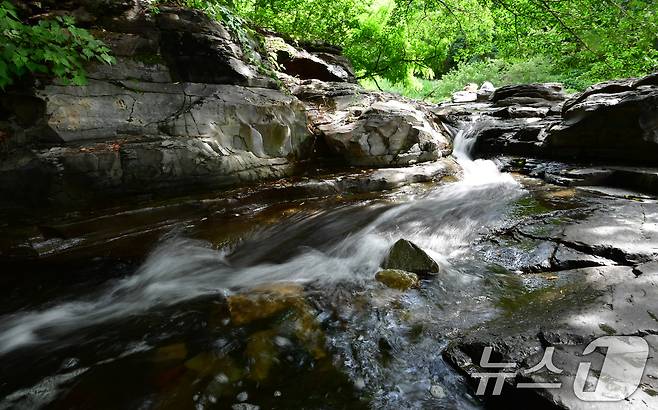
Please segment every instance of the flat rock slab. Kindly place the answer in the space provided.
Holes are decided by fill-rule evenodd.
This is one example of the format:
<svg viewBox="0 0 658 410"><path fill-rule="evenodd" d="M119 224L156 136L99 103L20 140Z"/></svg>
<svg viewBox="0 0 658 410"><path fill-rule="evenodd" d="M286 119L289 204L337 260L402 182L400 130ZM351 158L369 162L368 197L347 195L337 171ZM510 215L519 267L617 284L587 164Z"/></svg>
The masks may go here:
<svg viewBox="0 0 658 410"><path fill-rule="evenodd" d="M494 303L500 310L495 319L464 332L444 352L444 358L463 374L476 389L480 380L475 374L493 371L479 365L485 347L492 347L492 362L513 364L500 396L492 396L493 380L484 401L493 406L511 406L521 401L528 407L582 409L609 408L650 409L658 406L658 291L658 202L650 199L622 198L526 180L530 194L519 201L512 212L518 214L507 226L493 233L479 248L488 260L500 266L495 268L496 278L506 284L501 292L493 295ZM602 370L605 350L583 356L584 349L593 341L606 336L642 337L650 347L648 363L639 387L626 401L613 403L592 403L580 400L574 392L574 383L580 362L592 362L593 375ZM539 363L548 348L554 348L553 362L563 373L557 374L546 370L530 373L526 371ZM572 177L594 178L608 173L607 169L583 168L568 171ZM518 389L517 383L557 383L563 383L559 389ZM596 378L591 376L587 381L595 384ZM547 165L545 169L555 171L555 167Z"/></svg>
<svg viewBox="0 0 658 410"><path fill-rule="evenodd" d="M631 266L658 259L658 202L650 199L630 198L621 198L589 191L571 189L545 194L554 196L553 200L560 200L567 209L542 209L540 204L532 205L538 208L511 226L492 234L491 239L505 242L507 246L496 251L512 255L517 254L519 258L508 257L505 266L512 270L535 271L548 271L579 267L617 264ZM569 265L569 260L587 265ZM572 195L571 199L558 197L567 194ZM498 258L505 261L505 254Z"/></svg>
<svg viewBox="0 0 658 410"><path fill-rule="evenodd" d="M658 308L658 270L649 267L637 278L630 267L597 267L562 272L556 275L557 279L548 279L541 275L525 275L522 280L526 288L524 292L501 298L499 305L504 312L503 316L472 330L444 351L444 357L475 385L480 381L474 373L492 371L480 367L480 360L485 347L493 347L492 362L514 363L514 367L505 370L515 375L507 379L501 396L488 396L487 400L499 405L507 405L522 399L527 406L576 409L615 408L651 409L658 405L658 398L655 393L658 389L658 321L655 313ZM579 362L593 361L592 370L600 370L603 357L599 352L583 358L582 354L586 346L594 339L611 335L643 337L651 348L648 363L638 390L623 403L589 403L578 400L572 388ZM553 363L564 372L557 374L546 371L529 374L523 372L539 363L547 347L555 348ZM562 382L562 388L527 390L515 388L517 382Z"/></svg>

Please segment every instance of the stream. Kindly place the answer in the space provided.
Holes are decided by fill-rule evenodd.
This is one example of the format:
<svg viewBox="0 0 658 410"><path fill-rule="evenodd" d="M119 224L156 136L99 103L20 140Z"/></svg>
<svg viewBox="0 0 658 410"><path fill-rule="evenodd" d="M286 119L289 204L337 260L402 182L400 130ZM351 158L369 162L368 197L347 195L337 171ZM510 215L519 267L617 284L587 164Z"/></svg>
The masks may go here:
<svg viewBox="0 0 658 410"><path fill-rule="evenodd" d="M4 290L0 311L0 398L0 409L67 408L262 408L482 408L462 377L444 361L440 353L459 332L500 316L504 309L498 301L518 291L516 280L491 264L477 246L488 233L520 216L536 193L526 179L500 172L493 161L470 159L468 150L473 141L467 128L456 136L455 155L464 172L460 181L438 184L417 184L382 193L269 201L228 208L207 198L188 199L188 206L171 213L154 208L145 211L125 210L113 216L96 216L85 223L97 230L114 229L113 239L90 249L106 249L107 257L87 257L85 251L55 264L12 268L15 290ZM373 278L391 245L401 237L416 243L440 264L440 276L422 281L420 288L403 292L386 288ZM149 215L147 235L128 235L139 215ZM34 272L45 281L38 287L24 278ZM68 286L67 275L75 279L76 286Z"/></svg>

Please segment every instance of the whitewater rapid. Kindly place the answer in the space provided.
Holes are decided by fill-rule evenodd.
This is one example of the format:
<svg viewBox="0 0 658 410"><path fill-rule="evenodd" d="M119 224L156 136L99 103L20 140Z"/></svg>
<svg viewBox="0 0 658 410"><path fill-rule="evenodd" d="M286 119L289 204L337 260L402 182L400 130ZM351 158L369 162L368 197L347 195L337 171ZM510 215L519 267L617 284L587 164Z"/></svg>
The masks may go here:
<svg viewBox="0 0 658 410"><path fill-rule="evenodd" d="M450 260L463 254L481 230L498 222L505 205L522 194L522 189L512 176L500 172L494 162L486 160L472 160L470 155L476 129L468 125L455 136L455 156L463 171L463 177L460 181L438 187L424 197L390 207L380 213L368 224L352 231L344 228L352 222L344 210L328 210L323 214L284 221L285 227L261 230L258 235L245 240L234 249L215 249L205 242L169 234L152 252L134 275L112 282L93 294L39 310L24 311L0 317L0 355L30 345L58 341L62 335L90 326L209 295L225 295L237 290L272 282L289 282L312 283L320 287L349 282L365 283L372 280L392 243L401 237L415 242L435 258L446 272L450 273ZM262 252L277 252L276 243L310 228L327 236L323 247L310 247L302 243L291 257L281 262L249 263L249 249L258 249ZM239 259L236 254L247 255Z"/></svg>

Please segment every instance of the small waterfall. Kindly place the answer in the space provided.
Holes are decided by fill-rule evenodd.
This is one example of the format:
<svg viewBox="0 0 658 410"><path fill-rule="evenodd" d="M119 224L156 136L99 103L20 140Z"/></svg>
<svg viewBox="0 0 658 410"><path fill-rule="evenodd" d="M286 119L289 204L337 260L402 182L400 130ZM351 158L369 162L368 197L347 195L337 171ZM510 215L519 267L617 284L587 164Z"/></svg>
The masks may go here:
<svg viewBox="0 0 658 410"><path fill-rule="evenodd" d="M514 180L512 176L501 172L493 161L481 159L472 160L472 153L480 130L484 128L489 124L491 120L484 120L479 116L473 116L470 121L466 123L458 130L454 139L453 148L453 154L463 169L463 184L468 185L495 184L513 184L518 185Z"/></svg>
<svg viewBox="0 0 658 410"><path fill-rule="evenodd" d="M214 249L205 242L178 237L168 238L155 249L134 275L111 283L94 295L38 310L0 317L0 355L29 344L61 341L61 335L92 325L134 315L144 314L151 309L172 305L206 295L225 294L235 290L279 281L309 283L325 288L337 283L354 282L366 285L371 282L391 244L399 238L405 238L418 244L439 262L446 274L450 274L450 260L467 254L471 243L483 229L498 223L507 203L521 195L522 190L510 175L501 173L492 161L471 159L470 154L477 132L477 120L458 132L454 142L456 158L463 168L463 180L437 187L426 196L409 202L385 207L358 203L343 209L335 209L284 221L245 240L231 251ZM281 262L263 262L254 256L265 254L278 255L283 251L291 251L291 256Z"/></svg>

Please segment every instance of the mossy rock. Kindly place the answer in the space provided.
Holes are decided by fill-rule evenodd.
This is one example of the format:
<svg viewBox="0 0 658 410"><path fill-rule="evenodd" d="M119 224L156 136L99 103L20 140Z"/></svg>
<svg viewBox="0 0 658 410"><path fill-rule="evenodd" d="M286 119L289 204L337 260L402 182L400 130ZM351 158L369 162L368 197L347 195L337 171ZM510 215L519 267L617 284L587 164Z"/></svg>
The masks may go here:
<svg viewBox="0 0 658 410"><path fill-rule="evenodd" d="M275 330L270 329L252 334L249 339L245 352L249 366L249 378L255 381L263 381L267 379L271 369L278 361L278 350L275 345L274 339L277 334Z"/></svg>
<svg viewBox="0 0 658 410"><path fill-rule="evenodd" d="M393 289L406 290L420 286L419 285L419 278L415 273L394 269L387 269L381 271L376 274L376 279L388 287Z"/></svg>
<svg viewBox="0 0 658 410"><path fill-rule="evenodd" d="M404 239L400 239L393 245L385 262L383 268L386 269L395 269L415 273L421 275L435 275L439 273L439 264L419 247L413 243Z"/></svg>
<svg viewBox="0 0 658 410"><path fill-rule="evenodd" d="M297 284L285 283L274 284L252 290L250 293L233 295L228 298L228 306L233 324L240 326L258 320L270 318L277 314L289 309L296 309L305 304L303 293L303 287Z"/></svg>

